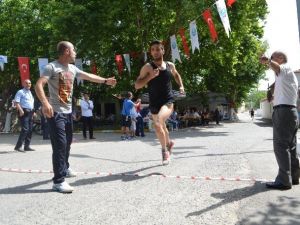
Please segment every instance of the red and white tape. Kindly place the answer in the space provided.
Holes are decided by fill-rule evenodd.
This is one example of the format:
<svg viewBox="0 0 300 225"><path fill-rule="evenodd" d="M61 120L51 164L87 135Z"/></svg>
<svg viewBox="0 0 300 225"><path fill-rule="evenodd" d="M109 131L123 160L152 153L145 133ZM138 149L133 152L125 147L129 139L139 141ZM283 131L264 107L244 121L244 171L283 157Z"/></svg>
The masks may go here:
<svg viewBox="0 0 300 225"><path fill-rule="evenodd" d="M118 173L98 172L76 172L76 174L81 175L86 175L107 176L122 176L143 177L154 177L173 178L180 179L201 180L208 180L229 181L237 181L266 182L271 181L266 179L248 178L239 178L241 177L230 178L221 176L221 177L200 176L190 176L170 175L166 175L158 172L146 174L142 173ZM25 173L53 173L53 171L49 170L37 170L25 169L5 168L0 168L0 171L4 172Z"/></svg>

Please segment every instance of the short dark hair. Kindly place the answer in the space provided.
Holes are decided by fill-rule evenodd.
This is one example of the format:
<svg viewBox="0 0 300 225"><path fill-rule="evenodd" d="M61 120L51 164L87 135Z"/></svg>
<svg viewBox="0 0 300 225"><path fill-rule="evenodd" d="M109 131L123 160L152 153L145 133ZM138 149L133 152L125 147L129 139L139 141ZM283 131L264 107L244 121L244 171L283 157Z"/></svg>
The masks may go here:
<svg viewBox="0 0 300 225"><path fill-rule="evenodd" d="M62 41L58 43L57 46L57 51L59 56L63 55L66 49L70 47L70 42L66 41Z"/></svg>
<svg viewBox="0 0 300 225"><path fill-rule="evenodd" d="M129 98L133 96L132 91L131 93L130 91L126 93L126 98Z"/></svg>
<svg viewBox="0 0 300 225"><path fill-rule="evenodd" d="M154 45L160 45L163 50L164 48L164 46L162 41L158 40L153 40L150 44L150 48Z"/></svg>

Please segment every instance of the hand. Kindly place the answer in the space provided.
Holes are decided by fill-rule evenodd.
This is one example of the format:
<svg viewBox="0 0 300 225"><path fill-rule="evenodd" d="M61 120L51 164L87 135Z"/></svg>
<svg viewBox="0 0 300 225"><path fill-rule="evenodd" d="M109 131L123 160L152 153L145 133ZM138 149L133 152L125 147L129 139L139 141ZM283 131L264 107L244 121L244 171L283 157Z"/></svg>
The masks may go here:
<svg viewBox="0 0 300 225"><path fill-rule="evenodd" d="M268 64L269 62L269 58L265 56L261 56L260 59L260 63L264 64Z"/></svg>
<svg viewBox="0 0 300 225"><path fill-rule="evenodd" d="M151 79L153 79L159 75L159 70L157 67L155 70L154 68L150 74Z"/></svg>
<svg viewBox="0 0 300 225"><path fill-rule="evenodd" d="M185 94L185 92L184 87L180 87L179 90L180 94Z"/></svg>
<svg viewBox="0 0 300 225"><path fill-rule="evenodd" d="M54 112L52 107L48 102L46 103L42 106L42 109L43 115L47 117L48 118L52 118L54 116Z"/></svg>
<svg viewBox="0 0 300 225"><path fill-rule="evenodd" d="M111 77L106 79L106 84L111 86L115 86L117 82L116 81L115 77Z"/></svg>
<svg viewBox="0 0 300 225"><path fill-rule="evenodd" d="M24 111L22 110L20 111L19 112L19 116L22 117L24 115Z"/></svg>

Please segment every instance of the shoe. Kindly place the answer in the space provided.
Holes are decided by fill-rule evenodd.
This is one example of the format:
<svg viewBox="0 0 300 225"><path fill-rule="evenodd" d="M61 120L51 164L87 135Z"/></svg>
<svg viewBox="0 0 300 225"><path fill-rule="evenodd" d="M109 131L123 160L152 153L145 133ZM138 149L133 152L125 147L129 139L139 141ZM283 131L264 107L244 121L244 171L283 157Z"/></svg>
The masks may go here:
<svg viewBox="0 0 300 225"><path fill-rule="evenodd" d="M74 190L74 188L69 185L65 180L64 182L56 184L53 184L52 190L53 189L55 191L57 191L61 193L72 193Z"/></svg>
<svg viewBox="0 0 300 225"><path fill-rule="evenodd" d="M35 151L35 150L29 147L23 149L26 151Z"/></svg>
<svg viewBox="0 0 300 225"><path fill-rule="evenodd" d="M76 177L77 175L76 171L75 173L71 168L68 168L66 172L66 176L64 176L68 178L72 177Z"/></svg>
<svg viewBox="0 0 300 225"><path fill-rule="evenodd" d="M25 151L20 148L15 147L14 150L20 152L25 153Z"/></svg>
<svg viewBox="0 0 300 225"><path fill-rule="evenodd" d="M168 165L170 162L170 155L169 151L163 150L162 151L162 165Z"/></svg>
<svg viewBox="0 0 300 225"><path fill-rule="evenodd" d="M174 142L172 141L171 140L167 146L167 151L168 149L170 156L172 153L172 149L174 145Z"/></svg>
<svg viewBox="0 0 300 225"><path fill-rule="evenodd" d="M292 180L292 185L299 185L299 179L295 179L297 180Z"/></svg>
<svg viewBox="0 0 300 225"><path fill-rule="evenodd" d="M270 189L284 190L288 190L292 188L291 186L287 186L280 183L274 182L268 182L267 184L266 182L266 187Z"/></svg>
<svg viewBox="0 0 300 225"><path fill-rule="evenodd" d="M97 139L94 137L90 137L90 139Z"/></svg>
<svg viewBox="0 0 300 225"><path fill-rule="evenodd" d="M121 136L121 140L126 140L127 139L126 136Z"/></svg>

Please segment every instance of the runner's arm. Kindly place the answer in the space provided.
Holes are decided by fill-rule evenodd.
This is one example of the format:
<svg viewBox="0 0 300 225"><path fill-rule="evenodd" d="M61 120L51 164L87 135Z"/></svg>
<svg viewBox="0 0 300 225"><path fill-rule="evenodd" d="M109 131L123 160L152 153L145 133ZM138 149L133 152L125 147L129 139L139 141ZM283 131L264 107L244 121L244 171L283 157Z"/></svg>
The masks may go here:
<svg viewBox="0 0 300 225"><path fill-rule="evenodd" d="M178 84L180 92L184 93L184 88L181 76L176 69L175 65L173 63L169 62L169 63L171 67L171 71L177 84Z"/></svg>
<svg viewBox="0 0 300 225"><path fill-rule="evenodd" d="M135 87L136 89L140 89L144 87L150 80L154 78L153 74L152 77L150 71L150 66L147 64L143 66L140 72L140 74L135 83Z"/></svg>

